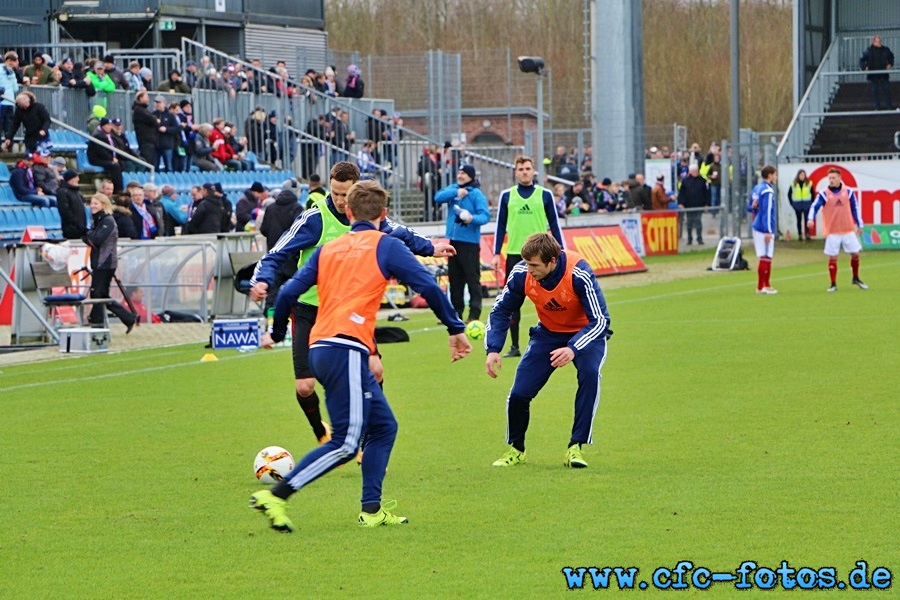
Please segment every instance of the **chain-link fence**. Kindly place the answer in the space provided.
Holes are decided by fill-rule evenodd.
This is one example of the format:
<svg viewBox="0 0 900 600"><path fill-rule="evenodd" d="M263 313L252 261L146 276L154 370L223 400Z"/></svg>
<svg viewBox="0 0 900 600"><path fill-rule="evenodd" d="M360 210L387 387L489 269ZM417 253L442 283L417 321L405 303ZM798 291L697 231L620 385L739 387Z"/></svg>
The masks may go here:
<svg viewBox="0 0 900 600"><path fill-rule="evenodd" d="M770 137L748 129L741 129L739 144L732 144L728 141L722 142L722 204L724 209L720 214L719 228L722 235L742 236L751 236L750 228L752 221L747 214L747 203L750 191L760 180L760 170L766 165L778 166L777 151L777 142ZM775 198L780 197L777 182Z"/></svg>

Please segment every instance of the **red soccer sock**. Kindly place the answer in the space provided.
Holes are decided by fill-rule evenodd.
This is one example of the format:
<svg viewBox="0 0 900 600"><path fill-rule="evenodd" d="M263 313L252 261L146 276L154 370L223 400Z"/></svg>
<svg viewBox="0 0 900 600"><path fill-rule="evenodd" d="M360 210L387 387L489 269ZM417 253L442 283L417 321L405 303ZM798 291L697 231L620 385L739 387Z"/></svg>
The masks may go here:
<svg viewBox="0 0 900 600"><path fill-rule="evenodd" d="M828 265L828 269L831 280L831 284L834 285L836 284L837 268L837 257L833 257L829 258Z"/></svg>
<svg viewBox="0 0 900 600"><path fill-rule="evenodd" d="M858 254L856 254L851 256L851 266L854 280L859 279L859 270L860 258Z"/></svg>
<svg viewBox="0 0 900 600"><path fill-rule="evenodd" d="M770 287L771 258L767 257L763 257L759 259L758 270L758 289L762 289L766 287Z"/></svg>

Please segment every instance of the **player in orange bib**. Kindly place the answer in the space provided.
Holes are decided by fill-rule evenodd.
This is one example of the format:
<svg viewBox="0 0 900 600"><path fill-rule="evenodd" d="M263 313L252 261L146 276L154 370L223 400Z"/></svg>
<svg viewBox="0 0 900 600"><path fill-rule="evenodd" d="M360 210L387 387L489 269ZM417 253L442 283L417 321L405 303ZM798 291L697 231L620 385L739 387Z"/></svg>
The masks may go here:
<svg viewBox="0 0 900 600"><path fill-rule="evenodd" d="M361 181L351 186L347 198L347 215L352 223L350 231L318 248L300 270L282 288L277 298L271 336L274 343L284 339L289 315L298 298L314 285L318 285L319 311L309 336L309 363L312 374L324 387L326 404L332 424L332 439L305 455L281 483L251 496L251 506L265 513L274 529L287 533L295 529L285 513L285 501L293 493L338 466L355 457L364 434L362 469L362 505L358 524L369 527L407 523L407 519L391 513L392 505L382 506L382 485L397 432L397 423L382 390L368 366L368 358L375 350L375 321L388 280L393 277L403 281L421 293L450 334L451 361L457 361L472 351L464 332L465 326L432 276L401 241L379 230L380 221L386 217L387 194L375 181Z"/></svg>
<svg viewBox="0 0 900 600"><path fill-rule="evenodd" d="M828 172L828 187L819 193L810 211L808 227L814 227L816 215L821 208L823 215L823 224L826 236L824 253L828 256L828 268L830 279L830 286L826 291L834 293L837 289L837 257L842 247L851 256L852 284L857 286L862 290L867 290L868 286L859 278L860 252L862 248L858 238L862 225L857 199L854 191L842 183L840 170L832 167Z"/></svg>
<svg viewBox="0 0 900 600"><path fill-rule="evenodd" d="M525 435L529 424L530 404L555 370L573 362L577 372L578 388L576 393L574 422L564 462L566 467L587 468L581 445L592 443L593 420L599 405L601 369L606 357L607 340L612 334L605 299L589 264L575 252L564 250L550 234L538 233L528 237L521 251L523 260L514 267L490 314L485 343L487 352L486 369L489 376L496 378L501 367L500 355L513 311L518 311L527 296L537 307L539 323L530 329L530 340L516 372L512 388L507 399L507 442L511 445L506 454L492 464L499 467L514 466L525 462Z"/></svg>

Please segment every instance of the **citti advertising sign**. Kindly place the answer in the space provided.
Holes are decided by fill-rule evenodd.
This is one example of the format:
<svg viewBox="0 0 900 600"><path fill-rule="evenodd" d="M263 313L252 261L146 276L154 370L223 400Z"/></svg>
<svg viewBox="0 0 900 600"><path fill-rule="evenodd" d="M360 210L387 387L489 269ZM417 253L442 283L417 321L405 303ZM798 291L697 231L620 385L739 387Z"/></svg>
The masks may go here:
<svg viewBox="0 0 900 600"><path fill-rule="evenodd" d="M799 169L805 170L816 194L826 188L828 184L827 171L832 168L837 168L841 171L843 183L855 191L860 205L861 217L865 225L900 225L900 160L890 161L867 161L840 163L812 164L783 164L778 167L779 211L780 229L796 235L796 216L787 199L787 193Z"/></svg>

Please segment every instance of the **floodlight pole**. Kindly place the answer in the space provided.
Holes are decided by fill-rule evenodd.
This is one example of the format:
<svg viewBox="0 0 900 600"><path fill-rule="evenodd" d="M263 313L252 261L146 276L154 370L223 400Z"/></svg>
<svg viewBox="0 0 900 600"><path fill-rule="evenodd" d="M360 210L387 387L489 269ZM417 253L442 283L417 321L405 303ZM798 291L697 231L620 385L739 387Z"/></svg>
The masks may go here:
<svg viewBox="0 0 900 600"><path fill-rule="evenodd" d="M731 0L730 29L730 53L731 57L730 66L731 89L730 93L731 133L730 146L732 150L731 162L733 175L729 178L730 186L730 202L729 207L734 215L738 214L735 208L739 202L738 196L739 188L737 183L740 179L741 151L740 138L740 90L739 39L739 0ZM739 230L739 226L733 222L732 234L736 234Z"/></svg>
<svg viewBox="0 0 900 600"><path fill-rule="evenodd" d="M543 185L545 173L544 164L544 120L543 97L543 71L538 71L537 75L538 83L537 99L538 121L537 137L538 135L537 150L538 156L534 157L538 176L538 185Z"/></svg>

